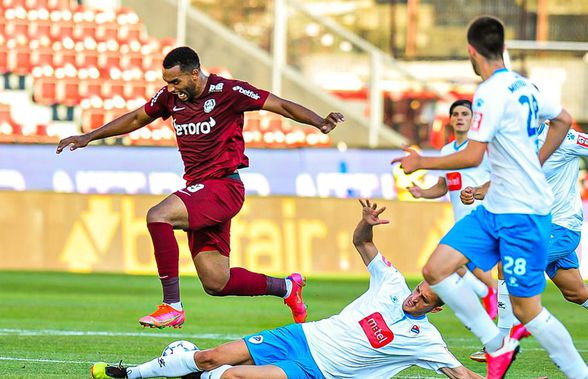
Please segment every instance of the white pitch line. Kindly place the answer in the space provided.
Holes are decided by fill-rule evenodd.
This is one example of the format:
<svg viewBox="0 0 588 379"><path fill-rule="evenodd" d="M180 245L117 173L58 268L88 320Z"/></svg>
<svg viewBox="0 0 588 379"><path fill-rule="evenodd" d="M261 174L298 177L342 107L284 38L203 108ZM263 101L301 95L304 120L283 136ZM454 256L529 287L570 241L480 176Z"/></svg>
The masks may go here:
<svg viewBox="0 0 588 379"><path fill-rule="evenodd" d="M115 332L93 331L50 330L52 329L35 330L17 329L0 328L0 336L16 335L19 336L112 336L135 337L164 338L182 338L205 339L227 340L228 341L238 339L244 337L241 335L222 334L210 333L195 334L185 333L168 333L156 331L152 334L141 332Z"/></svg>
<svg viewBox="0 0 588 379"><path fill-rule="evenodd" d="M83 361L61 360L48 359L30 358L26 358L10 357L0 356L0 361L23 361L27 362L50 363L64 363L68 364L72 363L73 364L93 364L97 362Z"/></svg>
<svg viewBox="0 0 588 379"><path fill-rule="evenodd" d="M152 334L137 332L115 332L93 331L78 331L56 330L48 329L36 330L0 328L0 336L104 336L161 338L192 339L196 340L204 339L221 340L228 341L240 339L243 335L220 334L212 333L195 334L185 333L169 333L156 331ZM475 349L479 349L481 345L471 344L472 340L465 338L447 338L446 341L455 343L458 342L470 342L466 345L461 343L459 348ZM579 353L587 353L588 349L584 348L584 341L575 341L576 348ZM542 351L543 349L539 347L525 347L524 341L522 351Z"/></svg>
<svg viewBox="0 0 588 379"><path fill-rule="evenodd" d="M24 358L8 357L0 356L0 361L22 361L26 362L49 363L84 364L92 364L97 363L92 361L82 361L64 360L42 359L28 358ZM439 377L421 376L400 376L401 378L410 379L436 379ZM126 363L125 361L125 366L134 366L138 364L132 363Z"/></svg>

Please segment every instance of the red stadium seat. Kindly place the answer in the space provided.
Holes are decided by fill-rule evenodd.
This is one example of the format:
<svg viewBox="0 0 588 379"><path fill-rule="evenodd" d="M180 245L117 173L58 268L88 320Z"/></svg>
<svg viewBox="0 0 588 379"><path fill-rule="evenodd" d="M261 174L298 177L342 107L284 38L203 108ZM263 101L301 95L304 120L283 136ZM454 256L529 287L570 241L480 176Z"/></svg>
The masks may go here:
<svg viewBox="0 0 588 379"><path fill-rule="evenodd" d="M120 55L120 53L116 52L103 52L105 53L101 53L98 62L98 67L102 69L109 69L113 67L120 67L121 60Z"/></svg>
<svg viewBox="0 0 588 379"><path fill-rule="evenodd" d="M68 106L73 106L79 104L80 100L80 84L77 78L72 79L68 78L59 80L57 84L57 97L58 103Z"/></svg>
<svg viewBox="0 0 588 379"><path fill-rule="evenodd" d="M25 75L30 73L32 69L31 62L31 50L27 47L16 47L18 48L11 49L8 56L9 58L8 62L10 71L19 75Z"/></svg>
<svg viewBox="0 0 588 379"><path fill-rule="evenodd" d="M133 82L128 82L125 88L125 98L129 99L142 98L146 98L152 95L147 95L147 84L143 81L131 81Z"/></svg>
<svg viewBox="0 0 588 379"><path fill-rule="evenodd" d="M54 51L49 47L41 47L32 51L30 59L31 61L31 65L35 67L46 66L46 65L50 66L54 66L53 57L54 59Z"/></svg>
<svg viewBox="0 0 588 379"><path fill-rule="evenodd" d="M6 46L0 46L0 73L4 73L9 71L8 64L8 57L9 53L8 50Z"/></svg>
<svg viewBox="0 0 588 379"><path fill-rule="evenodd" d="M45 105L51 105L57 103L57 80L52 77L42 77L34 80L33 87L33 97L34 101L40 104Z"/></svg>

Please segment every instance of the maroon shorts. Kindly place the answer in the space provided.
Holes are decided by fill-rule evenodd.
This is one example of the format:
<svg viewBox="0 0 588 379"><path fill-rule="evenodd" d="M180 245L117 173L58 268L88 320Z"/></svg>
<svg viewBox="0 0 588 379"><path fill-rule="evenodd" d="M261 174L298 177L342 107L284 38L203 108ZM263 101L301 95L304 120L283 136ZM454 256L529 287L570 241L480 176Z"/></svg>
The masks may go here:
<svg viewBox="0 0 588 379"><path fill-rule="evenodd" d="M225 256L229 256L230 250L230 228L231 220L240 210L244 201L245 190L242 182L238 178L238 174L227 178L205 180L200 183L195 183L174 193L183 201L187 209L189 226L187 231L189 246L193 258L201 251L217 250Z"/></svg>

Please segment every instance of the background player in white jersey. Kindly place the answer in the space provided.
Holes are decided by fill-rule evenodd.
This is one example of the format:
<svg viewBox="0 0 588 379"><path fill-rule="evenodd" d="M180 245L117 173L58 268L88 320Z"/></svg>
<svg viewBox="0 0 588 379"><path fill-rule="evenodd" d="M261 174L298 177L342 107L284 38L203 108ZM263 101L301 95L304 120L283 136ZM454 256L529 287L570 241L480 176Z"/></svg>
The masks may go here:
<svg viewBox="0 0 588 379"><path fill-rule="evenodd" d="M570 130L561 145L548 159L542 167L547 180L554 194L562 194L556 197L551 209L552 217L551 232L548 249L548 264L546 272L561 291L565 299L588 308L588 288L584 282L579 271L579 262L575 251L580 241L583 216L581 199L578 189L579 157L588 155L588 135ZM508 292L505 285L499 281L499 300L502 304L500 311L499 328L509 330L517 321L512 313L512 307L508 298ZM470 204L477 200L483 199L490 183L474 188L467 188L462 191L461 199L464 204ZM543 145L549 128L543 124L539 131L539 144Z"/></svg>
<svg viewBox="0 0 588 379"><path fill-rule="evenodd" d="M460 192L463 188L480 186L490 180L490 165L485 157L479 166L458 170L451 170L445 171L436 184L428 188L422 188L413 182L411 186L407 188L414 198L436 199L449 193L454 213L455 222L460 220L475 208L470 205L464 205L460 199ZM449 123L453 129L455 140L442 147L441 152L443 156L465 149L468 143L467 135L472 121L472 102L466 99L462 99L452 102L449 111ZM477 268L470 262L467 266L468 270L464 268L458 272L482 300L484 307L491 318L495 319L498 313L496 283L492 276L490 271L485 272ZM479 206L480 202L475 202L475 206Z"/></svg>
<svg viewBox="0 0 588 379"><path fill-rule="evenodd" d="M547 180L554 194L562 195L556 196L551 210L552 216L551 233L548 249L548 263L546 272L562 293L565 299L580 305L588 309L588 287L581 277L576 249L580 242L583 217L581 198L578 189L579 157L588 155L588 135L570 130L561 145L547 160L542 166ZM513 326L519 323L514 316L504 280L499 280L499 300L501 304L498 326L504 335L508 334ZM463 189L461 196L462 203L467 205L483 199L490 183L477 187ZM538 130L540 145L544 143L549 128L544 124Z"/></svg>
<svg viewBox="0 0 588 379"><path fill-rule="evenodd" d="M588 376L588 368L574 346L570 335L563 325L541 305L541 295L545 286L544 271L547 265L547 250L551 222L550 211L553 197L540 166L561 143L571 124L571 117L560 105L551 103L542 97L537 88L526 79L506 69L503 62L504 40L504 27L498 19L491 17L478 17L470 26L467 33L468 51L474 70L483 80L474 96L474 120L468 134L469 142L465 150L442 157L422 157L410 149L406 149L408 156L393 160L401 163L406 173L422 169L457 169L479 165L487 149L491 167L491 184L484 203L458 222L440 242L423 269L423 275L432 288L453 310L462 323L480 339L487 351L488 378L503 378L519 349L518 341L507 336L502 338L498 329L488 316L472 291L455 272L457 268L470 261L487 271L501 260L515 315L536 338L559 368L570 378L584 378ZM539 156L537 132L539 119L551 119L551 126Z"/></svg>
<svg viewBox="0 0 588 379"><path fill-rule="evenodd" d="M387 259L380 254L373 242L373 227L389 221L378 218L385 208L378 209L376 204L360 200L362 207L362 217L354 232L353 242L370 274L369 290L346 307L337 315L319 321L292 325L251 335L209 350L174 354L156 359L136 367L125 368L108 366L104 363L96 364L92 367L92 378L126 378L175 377L206 370L201 376L205 379L248 378L252 379L345 378L388 378L414 365L433 370L452 378L482 378L479 375L462 366L448 350L438 330L428 321L426 314L440 311L442 303L426 283L422 281L411 293L402 275Z"/></svg>

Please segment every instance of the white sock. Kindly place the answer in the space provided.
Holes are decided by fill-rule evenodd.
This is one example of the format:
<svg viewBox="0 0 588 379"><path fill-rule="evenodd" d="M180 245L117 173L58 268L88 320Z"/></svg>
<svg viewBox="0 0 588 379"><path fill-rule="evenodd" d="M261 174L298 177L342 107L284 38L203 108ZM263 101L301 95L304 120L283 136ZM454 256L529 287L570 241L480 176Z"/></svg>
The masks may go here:
<svg viewBox="0 0 588 379"><path fill-rule="evenodd" d="M497 324L499 330L502 337L510 335L510 331L513 326L520 323L514 315L507 286L504 280L498 279L498 314L499 316Z"/></svg>
<svg viewBox="0 0 588 379"><path fill-rule="evenodd" d="M502 345L502 340L496 327L486 312L473 291L465 283L457 273L452 274L437 284L431 286L434 292L438 294L443 301L452 309L458 318L472 333L478 337L485 346L488 352L493 352L499 349Z"/></svg>
<svg viewBox="0 0 588 379"><path fill-rule="evenodd" d="M588 299L582 304L581 305L581 306L587 309L588 309Z"/></svg>
<svg viewBox="0 0 588 379"><path fill-rule="evenodd" d="M181 302L177 302L168 304L169 305L173 308L178 311L182 311L183 310L183 306Z"/></svg>
<svg viewBox="0 0 588 379"><path fill-rule="evenodd" d="M202 373L201 379L220 379L223 373L234 366L226 365L224 365L210 371L206 371Z"/></svg>
<svg viewBox="0 0 588 379"><path fill-rule="evenodd" d="M548 353L550 357L558 367L568 378L579 379L584 379L588 377L588 367L576 349L569 333L560 321L555 318L547 309L544 308L535 318L525 325L526 327Z"/></svg>
<svg viewBox="0 0 588 379"><path fill-rule="evenodd" d="M489 290L486 284L479 280L470 270L466 270L466 271L462 278L463 278L467 285L469 285L472 290L478 295L478 297L482 298L488 295Z"/></svg>
<svg viewBox="0 0 588 379"><path fill-rule="evenodd" d="M289 297L292 291L293 285L292 280L285 278L286 288L286 293L283 298L285 298Z"/></svg>
<svg viewBox="0 0 588 379"><path fill-rule="evenodd" d="M127 374L129 379L164 377L180 377L194 372L201 371L197 368L194 357L195 351L188 351L186 352L178 352L165 357L160 357L135 367L131 367L127 369Z"/></svg>

